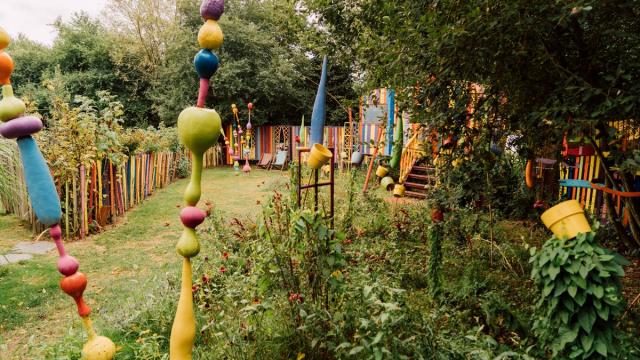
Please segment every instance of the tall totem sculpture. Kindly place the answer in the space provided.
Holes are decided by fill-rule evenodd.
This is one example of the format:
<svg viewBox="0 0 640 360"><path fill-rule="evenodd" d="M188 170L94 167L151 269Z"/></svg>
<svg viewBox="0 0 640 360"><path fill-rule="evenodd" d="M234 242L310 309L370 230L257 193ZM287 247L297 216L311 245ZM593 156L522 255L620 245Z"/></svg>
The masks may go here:
<svg viewBox="0 0 640 360"><path fill-rule="evenodd" d="M224 0L204 0L201 6L200 12L205 21L198 34L198 42L202 49L197 54L194 59L194 64L196 71L200 77L200 86L197 106L188 108L182 111L178 119L178 130L180 142L192 152L192 169L191 178L184 195L186 205L180 213L180 218L184 226L183 232L176 246L177 253L183 257L181 292L172 328L170 342L170 360L191 360L196 329L192 293L192 273L191 258L196 256L200 250L200 246L196 233L195 228L204 221L206 213L196 207L201 195L201 181L203 157L204 153L216 143L221 134L221 118L215 110L204 108L209 86L209 80L217 71L219 64L219 59L212 51L220 48L223 41L223 34L218 22L224 11Z"/></svg>
<svg viewBox="0 0 640 360"><path fill-rule="evenodd" d="M88 335L88 340L82 348L82 360L109 360L113 358L116 351L115 344L106 337L97 335L93 327L89 316L91 309L84 303L83 294L87 284L87 278L85 274L78 272L79 262L74 257L67 254L62 241L62 233L59 223L62 213L59 197L48 167L35 141L31 135L41 130L43 126L42 121L35 117L25 115L26 107L22 101L14 96L10 79L14 66L13 61L9 55L3 51L10 43L9 35L0 27L0 84L2 88L2 99L0 103L0 134L5 138L17 140L23 166L26 183L33 210L38 220L43 224L50 227L50 235L55 242L59 253L57 268L64 277L60 282L61 289L75 300L78 312Z"/></svg>

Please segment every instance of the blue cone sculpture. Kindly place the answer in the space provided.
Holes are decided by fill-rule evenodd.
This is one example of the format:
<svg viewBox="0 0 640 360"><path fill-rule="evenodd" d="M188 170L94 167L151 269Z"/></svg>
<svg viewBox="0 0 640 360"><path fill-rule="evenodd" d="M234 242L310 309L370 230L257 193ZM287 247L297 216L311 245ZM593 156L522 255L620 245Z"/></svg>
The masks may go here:
<svg viewBox="0 0 640 360"><path fill-rule="evenodd" d="M310 145L317 144L323 144L324 126L326 115L326 93L327 71L328 60L326 55L323 60L323 64L321 77L313 109L311 123L311 138Z"/></svg>

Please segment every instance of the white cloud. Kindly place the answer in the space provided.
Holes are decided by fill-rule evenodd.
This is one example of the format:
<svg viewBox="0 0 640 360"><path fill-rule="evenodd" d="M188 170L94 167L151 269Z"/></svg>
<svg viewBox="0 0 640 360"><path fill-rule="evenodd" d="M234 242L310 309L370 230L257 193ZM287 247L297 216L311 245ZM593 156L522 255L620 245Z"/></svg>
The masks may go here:
<svg viewBox="0 0 640 360"><path fill-rule="evenodd" d="M98 16L101 10L105 7L107 0L0 0L0 26L13 36L22 33L31 39L42 43L51 45L56 35L54 28L50 25L60 16L67 21L74 12L85 11L93 16Z"/></svg>

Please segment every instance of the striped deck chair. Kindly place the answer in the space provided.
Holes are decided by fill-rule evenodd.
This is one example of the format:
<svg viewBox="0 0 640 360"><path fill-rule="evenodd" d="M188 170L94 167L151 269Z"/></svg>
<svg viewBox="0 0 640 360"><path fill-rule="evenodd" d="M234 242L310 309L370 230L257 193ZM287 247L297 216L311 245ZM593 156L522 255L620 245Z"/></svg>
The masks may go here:
<svg viewBox="0 0 640 360"><path fill-rule="evenodd" d="M256 165L259 167L267 169L271 164L273 157L274 156L270 153L265 153L263 154L262 154L261 158L258 164Z"/></svg>
<svg viewBox="0 0 640 360"><path fill-rule="evenodd" d="M287 151L281 150L279 150L276 155L275 161L271 163L269 170L270 169L274 167L280 167L281 172L287 165Z"/></svg>

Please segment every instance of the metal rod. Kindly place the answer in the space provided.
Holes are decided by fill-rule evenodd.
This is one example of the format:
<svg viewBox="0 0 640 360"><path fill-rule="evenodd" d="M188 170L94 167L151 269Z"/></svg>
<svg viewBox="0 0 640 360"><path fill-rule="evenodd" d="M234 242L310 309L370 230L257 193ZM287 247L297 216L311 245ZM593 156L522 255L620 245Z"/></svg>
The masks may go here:
<svg viewBox="0 0 640 360"><path fill-rule="evenodd" d="M319 169L315 169L314 172L314 212L317 212L318 210L318 198L319 192L318 185L319 173Z"/></svg>
<svg viewBox="0 0 640 360"><path fill-rule="evenodd" d="M334 189L335 185L334 176L335 154L331 158L330 179L329 183L330 187L330 214L331 218L330 219L332 229L334 226ZM351 114L351 109L349 109L349 113ZM331 152L334 153L334 149L332 149Z"/></svg>
<svg viewBox="0 0 640 360"><path fill-rule="evenodd" d="M302 151L298 150L298 159L297 170L298 182L297 197L297 201L298 207L301 207L301 189L302 191L301 182L301 160L302 162L301 155Z"/></svg>
<svg viewBox="0 0 640 360"><path fill-rule="evenodd" d="M301 186L301 189L306 189L310 188L321 187L331 185L333 184L330 182L324 182L326 183L322 183L306 185Z"/></svg>

